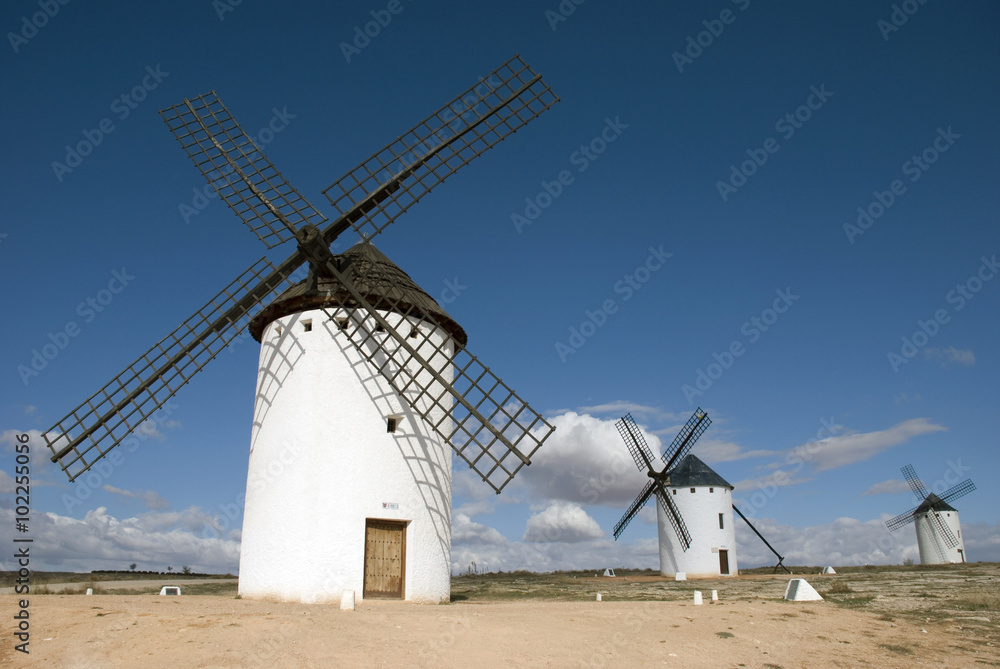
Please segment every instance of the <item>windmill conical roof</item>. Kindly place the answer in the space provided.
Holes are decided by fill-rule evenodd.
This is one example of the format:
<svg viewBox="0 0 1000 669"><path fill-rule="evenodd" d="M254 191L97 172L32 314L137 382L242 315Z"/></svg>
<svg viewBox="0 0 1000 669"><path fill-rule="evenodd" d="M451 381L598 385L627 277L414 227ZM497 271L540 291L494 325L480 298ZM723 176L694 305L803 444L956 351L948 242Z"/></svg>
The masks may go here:
<svg viewBox="0 0 1000 669"><path fill-rule="evenodd" d="M733 488L734 487L695 455L689 453L670 473L669 485L682 487L689 486L712 486Z"/></svg>
<svg viewBox="0 0 1000 669"><path fill-rule="evenodd" d="M467 343L467 336L463 328L402 270L370 242L362 242L333 257L339 270L375 308L416 315L429 314L463 346ZM320 275L314 290L310 290L308 279L298 283L285 291L250 321L249 332L259 343L264 328L273 321L286 315L323 307L356 307L354 300L336 278Z"/></svg>
<svg viewBox="0 0 1000 669"><path fill-rule="evenodd" d="M926 513L933 509L936 512L947 511L957 512L958 511L934 493L930 493L918 507L914 510L914 514Z"/></svg>

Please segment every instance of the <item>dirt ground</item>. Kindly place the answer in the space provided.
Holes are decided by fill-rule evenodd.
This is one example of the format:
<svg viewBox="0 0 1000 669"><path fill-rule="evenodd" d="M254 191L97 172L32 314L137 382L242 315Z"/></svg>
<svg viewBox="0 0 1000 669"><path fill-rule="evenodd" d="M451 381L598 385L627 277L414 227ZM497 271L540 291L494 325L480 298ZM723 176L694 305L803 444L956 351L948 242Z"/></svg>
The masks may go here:
<svg viewBox="0 0 1000 669"><path fill-rule="evenodd" d="M42 595L30 602L31 655L14 652L10 635L5 633L0 663L7 666L82 669L116 667L168 668L189 667L730 667L969 667L1000 666L1000 652L956 621L886 620L875 614L838 607L828 602L740 601L695 606L689 602L594 601L584 602L521 601L461 602L436 607L395 602L362 602L355 611L342 611L337 607L251 601L215 596L164 597L147 595ZM13 596L2 596L0 606L4 612L17 610Z"/></svg>
<svg viewBox="0 0 1000 669"><path fill-rule="evenodd" d="M296 667L756 667L787 669L805 667L1000 667L1000 564L978 563L930 568L850 568L834 576L805 576L827 599L817 602L788 602L781 599L789 575L747 574L735 579L676 582L646 571L599 579L588 573L470 575L453 578L452 604L434 606L384 601L361 601L355 611L340 611L338 605L305 605L236 599L234 580L216 579L185 588L182 597L158 597L160 581L108 582L75 583L77 592L92 585L98 594L33 594L30 598L30 655L15 652L11 617L18 611L18 597L0 594L0 612L7 622L0 647L0 666L61 668ZM694 606L693 590L701 590L706 604ZM719 590L719 603L709 603L712 589ZM53 583L43 591L59 592Z"/></svg>

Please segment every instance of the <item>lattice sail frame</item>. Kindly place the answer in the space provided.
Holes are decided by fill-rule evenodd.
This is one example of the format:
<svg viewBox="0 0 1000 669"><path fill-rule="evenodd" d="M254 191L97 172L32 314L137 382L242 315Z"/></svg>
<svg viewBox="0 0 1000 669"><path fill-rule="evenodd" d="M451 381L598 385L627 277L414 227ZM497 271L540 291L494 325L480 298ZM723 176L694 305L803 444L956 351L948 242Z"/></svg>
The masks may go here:
<svg viewBox="0 0 1000 669"><path fill-rule="evenodd" d="M653 454L632 416L628 413L614 424L615 425L637 467L641 471L652 471Z"/></svg>
<svg viewBox="0 0 1000 669"><path fill-rule="evenodd" d="M354 264L357 273L353 282L333 266L326 268L349 293L356 307L347 311L348 325L338 327L355 347L432 429L450 444L456 453L498 494L535 453L554 428L476 357L452 338L445 337L436 342L430 337L433 330L447 330L437 315L408 303L388 290L381 291L377 299L371 301L357 286L378 287L381 281L377 263ZM328 308L324 312L332 321L345 317ZM384 312L392 314L391 322Z"/></svg>
<svg viewBox="0 0 1000 669"><path fill-rule="evenodd" d="M699 406L663 454L664 468L661 472L656 472L652 466L652 453L634 420L629 413L624 416L615 424L639 470L646 471L652 480L646 486L626 511L614 528L613 533L616 540L645 504L651 494L655 494L659 504L686 550L690 547L691 537L685 522L672 498L667 492L664 481L668 481L671 467L686 455L712 422L706 413Z"/></svg>
<svg viewBox="0 0 1000 669"><path fill-rule="evenodd" d="M350 220L353 227L365 239L371 239L442 181L550 108L558 99L544 82L518 55L508 61L375 154L322 191L336 211ZM351 212L358 208L364 214L357 219ZM387 192L393 194L392 198L379 199Z"/></svg>
<svg viewBox="0 0 1000 669"><path fill-rule="evenodd" d="M695 443L711 424L708 414L698 407L662 455L662 459L668 469L681 460L691 449Z"/></svg>
<svg viewBox="0 0 1000 669"><path fill-rule="evenodd" d="M683 545L685 551L690 547L691 537L684 521L676 505L668 494L662 482L652 479L643 489L613 529L613 537L617 540L637 514L645 505L651 495L655 494L659 504L672 526L676 535Z"/></svg>
<svg viewBox="0 0 1000 669"><path fill-rule="evenodd" d="M929 495L923 483L915 472L915 468L911 465L907 465L901 468L901 470L915 497L919 500L924 500Z"/></svg>
<svg viewBox="0 0 1000 669"><path fill-rule="evenodd" d="M327 220L293 188L242 129L215 93L212 91L160 111L161 116L191 160L220 197L269 249L295 238L294 230L309 224L320 226Z"/></svg>
<svg viewBox="0 0 1000 669"><path fill-rule="evenodd" d="M72 482L129 434L151 418L176 392L235 339L261 307L261 301L274 296L293 284L286 280L289 274L261 258L215 296L203 307L45 433L44 438L56 461Z"/></svg>

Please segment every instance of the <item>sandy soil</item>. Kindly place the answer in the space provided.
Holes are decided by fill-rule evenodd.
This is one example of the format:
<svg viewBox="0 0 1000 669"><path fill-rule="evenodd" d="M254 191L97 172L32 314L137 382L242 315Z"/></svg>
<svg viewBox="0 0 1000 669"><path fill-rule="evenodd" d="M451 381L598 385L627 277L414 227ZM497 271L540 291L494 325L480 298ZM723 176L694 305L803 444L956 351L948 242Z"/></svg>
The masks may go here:
<svg viewBox="0 0 1000 669"><path fill-rule="evenodd" d="M340 611L338 607L239 600L223 596L76 595L40 595L30 599L31 655L14 652L10 632L3 633L0 665L49 668L138 667L144 669L190 667L732 667L969 667L1000 666L999 650L963 633L961 621L886 620L876 614L841 608L827 602L790 602L762 599L699 605L680 601L644 602L603 601L577 602L531 601L466 602L437 606L365 601L354 611ZM10 613L18 610L15 596L1 596L0 607L10 629Z"/></svg>

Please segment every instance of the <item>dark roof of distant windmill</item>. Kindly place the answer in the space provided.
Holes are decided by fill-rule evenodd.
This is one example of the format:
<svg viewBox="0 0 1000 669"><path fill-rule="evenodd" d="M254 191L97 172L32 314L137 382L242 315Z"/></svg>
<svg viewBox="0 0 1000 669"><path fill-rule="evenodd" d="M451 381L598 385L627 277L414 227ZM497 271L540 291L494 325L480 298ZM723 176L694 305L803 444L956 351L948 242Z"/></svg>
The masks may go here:
<svg viewBox="0 0 1000 669"><path fill-rule="evenodd" d="M954 508L935 494L931 492L918 507L914 510L914 514L919 514L926 513L932 509L937 512L948 511L958 512Z"/></svg>
<svg viewBox="0 0 1000 669"><path fill-rule="evenodd" d="M429 314L463 347L467 342L467 336L463 328L402 270L370 243L359 243L334 257L338 270L354 283L359 292L376 308L414 315ZM258 342L265 327L274 320L290 314L323 307L356 307L349 293L334 277L320 276L313 291L308 290L308 279L288 289L251 320L249 328L251 334Z"/></svg>
<svg viewBox="0 0 1000 669"><path fill-rule="evenodd" d="M733 488L734 487L695 455L689 453L670 473L670 486L684 487L689 486L712 486Z"/></svg>

